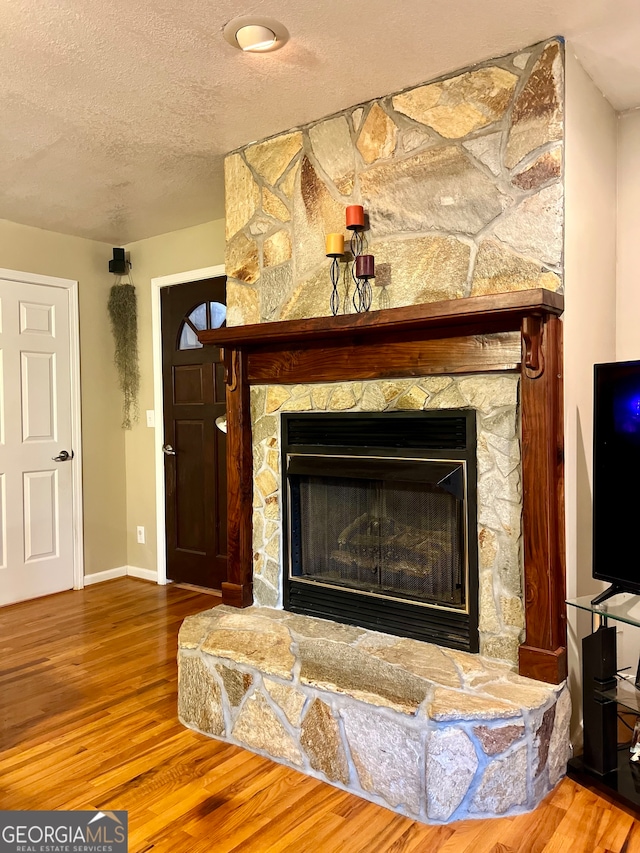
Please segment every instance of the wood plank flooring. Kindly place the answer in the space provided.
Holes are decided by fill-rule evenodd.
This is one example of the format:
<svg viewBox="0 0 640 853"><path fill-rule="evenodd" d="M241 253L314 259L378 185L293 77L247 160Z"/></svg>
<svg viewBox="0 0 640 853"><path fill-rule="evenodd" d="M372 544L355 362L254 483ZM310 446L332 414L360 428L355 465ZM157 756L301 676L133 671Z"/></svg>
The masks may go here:
<svg viewBox="0 0 640 853"><path fill-rule="evenodd" d="M245 751L208 739L183 728L176 719L176 634L185 615L213 607L216 598L173 586L161 587L132 579L123 579L0 609L0 809L128 809L131 853L461 853L640 853L640 822L596 794L565 779L534 813L514 818L461 822L445 826L425 826Z"/></svg>

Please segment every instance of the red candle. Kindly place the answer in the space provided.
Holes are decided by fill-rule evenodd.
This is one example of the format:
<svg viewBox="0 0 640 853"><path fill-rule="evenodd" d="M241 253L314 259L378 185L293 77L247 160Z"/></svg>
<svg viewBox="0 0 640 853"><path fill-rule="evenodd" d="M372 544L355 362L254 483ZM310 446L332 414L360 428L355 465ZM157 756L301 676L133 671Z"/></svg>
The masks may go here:
<svg viewBox="0 0 640 853"><path fill-rule="evenodd" d="M374 255L360 255L356 257L356 277L367 279L375 277L374 262Z"/></svg>
<svg viewBox="0 0 640 853"><path fill-rule="evenodd" d="M346 227L351 230L355 229L364 228L365 224L364 209L362 205L351 205L346 207Z"/></svg>

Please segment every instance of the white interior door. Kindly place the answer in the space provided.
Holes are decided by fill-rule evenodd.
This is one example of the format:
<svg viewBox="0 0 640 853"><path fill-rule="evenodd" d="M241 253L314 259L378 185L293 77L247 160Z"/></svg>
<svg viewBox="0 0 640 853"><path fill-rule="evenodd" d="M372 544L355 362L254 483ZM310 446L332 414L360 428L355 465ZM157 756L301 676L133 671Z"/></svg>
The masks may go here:
<svg viewBox="0 0 640 853"><path fill-rule="evenodd" d="M71 405L71 376L68 290L0 279L0 606L72 588L74 581L73 499ZM65 452L71 457L64 461Z"/></svg>

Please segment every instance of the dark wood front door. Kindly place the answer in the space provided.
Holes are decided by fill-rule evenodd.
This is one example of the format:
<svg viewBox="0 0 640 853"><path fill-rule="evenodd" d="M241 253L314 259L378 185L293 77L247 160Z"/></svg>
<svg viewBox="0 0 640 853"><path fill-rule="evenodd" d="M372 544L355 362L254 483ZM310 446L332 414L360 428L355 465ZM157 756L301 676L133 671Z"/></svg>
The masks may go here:
<svg viewBox="0 0 640 853"><path fill-rule="evenodd" d="M226 435L215 426L215 419L225 414L225 388L219 348L199 345L196 331L221 327L226 315L225 278L221 277L161 289L166 514L167 576L171 580L216 589L227 579Z"/></svg>

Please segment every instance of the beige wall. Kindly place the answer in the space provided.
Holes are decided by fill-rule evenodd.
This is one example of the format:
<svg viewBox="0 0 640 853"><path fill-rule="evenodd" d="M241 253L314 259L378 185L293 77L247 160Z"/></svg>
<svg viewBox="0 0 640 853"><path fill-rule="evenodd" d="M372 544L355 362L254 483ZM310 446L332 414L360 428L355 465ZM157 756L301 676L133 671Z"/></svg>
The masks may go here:
<svg viewBox="0 0 640 853"><path fill-rule="evenodd" d="M619 123L618 152L618 236L617 323L616 356L618 360L640 360L640 339L638 333L638 321L640 317L640 263L638 259L638 243L640 232L640 109L620 116Z"/></svg>
<svg viewBox="0 0 640 853"><path fill-rule="evenodd" d="M570 44L566 46L566 82L565 285L566 307L564 318L566 525L567 541L567 593L570 598L601 588L591 577L591 523L593 363L614 359L616 326L616 225L617 115L575 58ZM569 614L569 659L574 707L579 705L579 640L589 629L589 619L578 619L570 607Z"/></svg>
<svg viewBox="0 0 640 853"><path fill-rule="evenodd" d="M145 411L154 407L151 320L151 279L224 263L224 220L218 220L198 226L136 242L127 246L132 266L132 274L138 297L139 323L139 346L141 377L140 400L140 419L126 435L126 496L127 562L129 566L155 571L157 566L154 437L154 430L146 426ZM136 528L139 524L145 527L146 545L139 545L136 540Z"/></svg>
<svg viewBox="0 0 640 853"><path fill-rule="evenodd" d="M125 451L124 435L120 427L120 399L113 363L113 347L107 312L108 293L113 281L107 266L112 251L106 244L38 229L0 220L0 267L39 274L79 280L79 292L81 364L84 513L85 573L94 573L126 564Z"/></svg>
<svg viewBox="0 0 640 853"><path fill-rule="evenodd" d="M107 312L109 290L115 281L107 266L111 253L111 245L33 228L0 220L0 267L78 280L80 315L85 563L85 575L129 565L156 571L155 487L153 431L146 427L145 410L153 408L150 283L152 278L224 263L224 224L221 220L137 242L128 246L133 266L132 272L138 295L140 364L141 369L140 420L129 433L121 429L121 396L113 363L113 344ZM136 525L145 525L147 544L143 546L136 543Z"/></svg>

